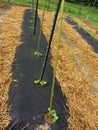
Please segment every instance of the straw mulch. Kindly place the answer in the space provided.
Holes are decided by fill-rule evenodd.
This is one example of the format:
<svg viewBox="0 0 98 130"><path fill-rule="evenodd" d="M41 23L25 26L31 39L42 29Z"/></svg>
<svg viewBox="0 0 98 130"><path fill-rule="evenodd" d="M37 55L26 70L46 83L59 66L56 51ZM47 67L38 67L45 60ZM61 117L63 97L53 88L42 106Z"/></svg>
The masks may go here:
<svg viewBox="0 0 98 130"><path fill-rule="evenodd" d="M82 18L74 17L73 20L75 20L78 24L78 25L84 29L89 33L93 36L92 37L98 40L98 27L95 26L90 23L90 22L83 19Z"/></svg>
<svg viewBox="0 0 98 130"><path fill-rule="evenodd" d="M8 91L11 81L12 83L11 76L11 72L10 74L11 69L11 65L13 61L16 49L21 43L20 41L21 29L20 27L22 23L24 10L27 8L16 6L12 6L11 4L11 7L8 11L7 5L5 6L0 8L0 130L2 130L8 125L10 118L8 115L8 109L7 105L8 95Z"/></svg>
<svg viewBox="0 0 98 130"><path fill-rule="evenodd" d="M59 56L57 70L56 76L62 88L62 91L66 94L69 108L70 111L69 126L68 130L97 130L98 128L98 54L97 54L93 51L92 47L88 45L84 39L74 30L72 26L67 23L63 21L63 31L60 48L59 49ZM49 38L50 28L52 24L52 22L53 14L50 12L46 12L44 23L44 29L43 31L46 37ZM58 34L58 22L57 25L52 43L51 49L52 55L52 65L53 65L55 57L55 51L57 46ZM42 11L39 11L40 18L42 15ZM95 89L94 90L94 91L91 90Z"/></svg>
<svg viewBox="0 0 98 130"><path fill-rule="evenodd" d="M93 51L92 47L87 44L81 37L73 28L72 26L65 22L63 22L63 35L61 41L61 45L59 51L58 67L56 76L61 85L62 89L62 90L66 95L68 100L68 104L70 112L69 125L69 130L97 130L98 126L98 68L98 55ZM20 39L21 31L22 31L20 26L21 26L23 19L23 15L26 8L27 7L17 6L12 6L10 10L8 10L3 13L1 13L1 7L0 10L0 17L1 21L0 26L0 76L0 130L2 130L8 125L10 118L8 115L7 111L8 111L7 105L8 95L8 91L11 81L12 83L11 75L10 70L11 72L11 65L13 62L14 57L17 46L21 45ZM44 29L43 31L48 41L49 38L53 17L54 14L50 13L51 12L46 12L44 23ZM54 36L51 48L52 55L52 59L51 63L53 64L57 42L58 36L58 28L57 26ZM41 18L42 11L39 10L39 14Z"/></svg>

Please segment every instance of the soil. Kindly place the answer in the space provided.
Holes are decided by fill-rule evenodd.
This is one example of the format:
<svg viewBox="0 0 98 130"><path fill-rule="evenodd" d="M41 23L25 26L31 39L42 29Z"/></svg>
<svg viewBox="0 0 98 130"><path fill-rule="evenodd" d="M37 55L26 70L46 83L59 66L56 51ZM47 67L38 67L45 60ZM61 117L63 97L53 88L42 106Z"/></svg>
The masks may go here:
<svg viewBox="0 0 98 130"><path fill-rule="evenodd" d="M98 128L98 54L94 52L93 48L76 32L72 25L68 24L67 22L63 21L63 26L61 42L59 53L58 63L56 76L62 88L63 93L66 94L67 97L70 114L69 122L70 124L68 129L71 130L97 130ZM8 101L8 92L11 82L18 82L15 80L12 81L10 70L11 72L11 66L13 62L16 50L19 45L22 44L20 38L22 30L21 29L21 25L23 21L23 16L24 12L27 7L24 7L16 5L10 5L10 9L7 5L3 7L0 7L0 62L0 130L2 130L8 125L10 120L11 120L9 115L8 114L7 99ZM51 30L54 13L48 12L46 11L45 15L43 32L47 39L48 41L50 34L50 30ZM54 36L51 47L52 58L51 62L52 66L55 58L55 52L58 40L58 36L59 22L57 22L57 26L56 27ZM91 33L97 33L98 29L97 27L93 27L92 25L82 21L84 27L87 27ZM41 18L42 14L42 12L40 9L39 11L39 15ZM81 23L78 18L77 22Z"/></svg>
<svg viewBox="0 0 98 130"><path fill-rule="evenodd" d="M44 117L46 122L52 124L54 123L53 118L53 117L50 113L46 113L45 117Z"/></svg>

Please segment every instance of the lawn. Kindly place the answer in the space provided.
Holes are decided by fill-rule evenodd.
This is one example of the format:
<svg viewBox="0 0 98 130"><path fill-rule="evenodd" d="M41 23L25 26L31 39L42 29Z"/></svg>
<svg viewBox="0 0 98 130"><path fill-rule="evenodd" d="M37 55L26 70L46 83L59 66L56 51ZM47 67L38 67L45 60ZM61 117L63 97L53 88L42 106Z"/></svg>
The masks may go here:
<svg viewBox="0 0 98 130"><path fill-rule="evenodd" d="M18 4L26 5L30 5L31 4L31 0L0 0L0 2L10 2Z"/></svg>
<svg viewBox="0 0 98 130"><path fill-rule="evenodd" d="M97 26L98 26L98 14L97 16L98 12L98 9L94 7L88 6L77 4L66 2L65 5L65 12L72 16L80 17L91 22L93 24Z"/></svg>

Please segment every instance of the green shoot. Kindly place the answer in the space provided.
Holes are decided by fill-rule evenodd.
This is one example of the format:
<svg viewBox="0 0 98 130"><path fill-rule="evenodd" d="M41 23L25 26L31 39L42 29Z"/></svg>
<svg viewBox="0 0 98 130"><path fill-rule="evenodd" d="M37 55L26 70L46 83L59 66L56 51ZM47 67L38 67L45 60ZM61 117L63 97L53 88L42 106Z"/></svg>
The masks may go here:
<svg viewBox="0 0 98 130"><path fill-rule="evenodd" d="M37 86L42 86L42 87L47 85L47 82L43 80L44 81L40 81L38 78L38 80L34 80L34 84L39 85Z"/></svg>
<svg viewBox="0 0 98 130"><path fill-rule="evenodd" d="M49 108L48 109L48 113L46 113L45 118L46 122L51 123L51 124L56 122L59 118L57 115L56 110Z"/></svg>
<svg viewBox="0 0 98 130"><path fill-rule="evenodd" d="M34 51L34 56L36 56L38 58L42 57L42 54L40 52L36 51L35 53Z"/></svg>

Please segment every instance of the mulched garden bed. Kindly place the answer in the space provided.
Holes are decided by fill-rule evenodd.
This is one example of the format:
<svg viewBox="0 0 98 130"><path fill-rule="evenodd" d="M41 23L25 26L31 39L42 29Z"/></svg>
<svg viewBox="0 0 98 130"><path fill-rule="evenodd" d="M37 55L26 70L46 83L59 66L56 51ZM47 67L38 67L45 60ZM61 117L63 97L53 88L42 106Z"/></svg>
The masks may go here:
<svg viewBox="0 0 98 130"><path fill-rule="evenodd" d="M82 130L88 129L89 130L97 130L98 122L98 110L97 112L98 104L98 92L97 94L98 86L98 54L96 54L92 48L78 33L74 28L73 30L73 26L64 21L63 24L63 29L60 49L59 52L58 68L56 76L59 83L64 94L66 94L67 100L67 104L69 108L70 114L69 122L70 124L68 129L71 130L79 129ZM21 71L20 76L21 78L24 74L25 75L25 79L23 80L26 80L31 81L26 83L25 87L29 86L33 79L27 79L26 75L32 73L29 71L30 72L26 71L22 74L23 70L21 67L20 68L21 64L24 65L24 61L22 64L22 58L25 57L26 59L25 63L28 65L27 58L28 60L28 56L32 56L33 51L31 49L28 54L26 53L27 49L31 48L32 47L32 43L28 44L26 49L23 46L23 42L25 39L21 39L22 35L24 38L24 33L23 35L22 30L23 26L27 31L28 29L27 23L22 26L22 25L24 18L24 14L28 8L29 7L25 7L12 5L10 9L4 9L0 8L1 13L0 14L0 20L2 20L0 28L1 28L0 41L0 97L0 129L3 130L9 123L11 119L11 118L8 113L8 109L12 109L7 106L9 86L15 84L16 84L15 89L14 87L15 90L18 82L18 86L22 78L16 79L18 70L20 73ZM46 12L44 23L44 31L43 29L44 34L48 41L49 36L51 28L54 13L48 12ZM57 43L58 33L57 34L58 27L58 23L56 29L54 36L51 48L52 58L51 63L53 66L53 63L55 55L55 51ZM17 60L18 58L19 60L20 66L18 66L17 67L17 72L11 73L12 68L15 69ZM45 129L50 129L50 127L45 124L44 126L42 125L39 126L35 129L47 128ZM26 124L25 121L22 128L24 128L28 127L28 121ZM42 12L43 11L39 10L39 16L41 17ZM37 77L36 72L34 69L34 77ZM25 38L28 38L29 34L26 36L25 34ZM29 75L29 78L33 77L33 75ZM30 100L25 98L28 102L28 105ZM50 69L46 72L50 72L51 68L50 66ZM32 61L30 65L32 68ZM40 90L43 94L41 87ZM28 66L24 66L25 69ZM21 58L20 55L20 50L21 52ZM26 88L26 89L28 93L28 89ZM9 105L10 103L12 101L9 101ZM27 106L26 108L22 109L26 110ZM45 51L44 49L41 51ZM22 88L23 84L21 84ZM36 88L34 89L38 89L40 88ZM19 92L20 94L23 92ZM25 119L25 115L24 113L24 117ZM20 108L16 109L19 110ZM36 46L35 43L34 46ZM37 70L40 71L40 69ZM37 65L37 60L36 63ZM49 88L44 88L47 89ZM32 93L31 96L32 98ZM13 96L15 95L10 95Z"/></svg>

